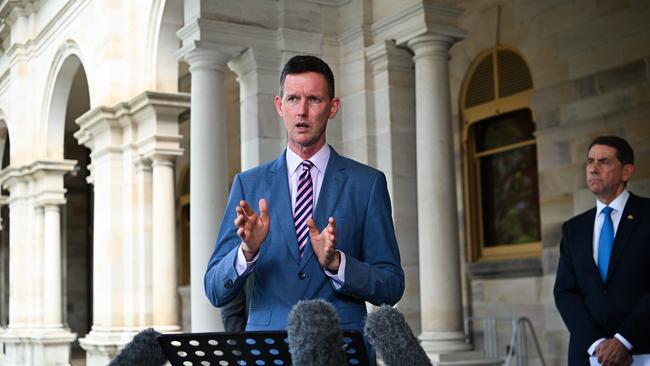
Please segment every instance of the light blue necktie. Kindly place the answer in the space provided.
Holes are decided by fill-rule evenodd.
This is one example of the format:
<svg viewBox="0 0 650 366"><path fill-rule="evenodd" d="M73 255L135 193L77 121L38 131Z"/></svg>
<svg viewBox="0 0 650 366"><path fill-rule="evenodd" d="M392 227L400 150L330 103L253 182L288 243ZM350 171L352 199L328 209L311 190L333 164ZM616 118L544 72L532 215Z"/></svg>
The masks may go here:
<svg viewBox="0 0 650 366"><path fill-rule="evenodd" d="M601 211L604 215L604 219L599 238L598 247L598 267L603 283L606 279L614 240L614 226L610 214L613 209L607 205Z"/></svg>

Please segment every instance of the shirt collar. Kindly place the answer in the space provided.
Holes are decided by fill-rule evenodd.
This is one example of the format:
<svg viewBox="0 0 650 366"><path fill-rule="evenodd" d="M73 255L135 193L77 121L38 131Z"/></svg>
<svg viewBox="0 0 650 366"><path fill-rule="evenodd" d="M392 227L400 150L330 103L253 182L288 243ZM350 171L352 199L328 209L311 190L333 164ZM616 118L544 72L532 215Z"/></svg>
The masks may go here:
<svg viewBox="0 0 650 366"><path fill-rule="evenodd" d="M597 209L597 214L601 214L603 207L609 206L616 212L621 213L623 210L630 195L629 191L625 190L614 199L609 205L607 205L598 200L596 201Z"/></svg>
<svg viewBox="0 0 650 366"><path fill-rule="evenodd" d="M326 143L320 150L309 159L314 165L321 173L325 171L331 152L331 147ZM287 168L290 175L292 175L296 171L303 161L301 157L294 152L287 146L286 153Z"/></svg>

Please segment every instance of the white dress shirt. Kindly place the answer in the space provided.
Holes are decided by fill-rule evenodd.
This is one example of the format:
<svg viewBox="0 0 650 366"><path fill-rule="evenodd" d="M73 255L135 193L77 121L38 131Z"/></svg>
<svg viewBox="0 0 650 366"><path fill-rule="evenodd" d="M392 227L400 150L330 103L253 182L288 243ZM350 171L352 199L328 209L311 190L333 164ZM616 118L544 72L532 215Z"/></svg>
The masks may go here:
<svg viewBox="0 0 650 366"><path fill-rule="evenodd" d="M616 237L617 230L619 225L624 208L630 195L629 191L625 190L608 205L598 200L596 202L596 217L594 222L593 237L593 257L597 266L598 262L598 243L604 219L603 209L607 206L612 208L610 215L614 228L614 237ZM616 332L615 336L628 350L632 350L632 344L620 334ZM605 340L605 337L597 340L589 347L588 351L589 355L593 355L599 344Z"/></svg>
<svg viewBox="0 0 650 366"><path fill-rule="evenodd" d="M315 210L319 195L323 182L327 166L331 153L331 149L327 143L320 150L309 159L314 164L310 171L313 187L313 210ZM287 172L291 199L292 211L295 209L298 182L302 169L301 165L304 160L287 146L286 152ZM240 245L235 265L235 269L238 275L242 275L251 269L258 257L258 254L249 262L246 261L243 250ZM345 276L344 277L346 260L343 252L339 251L341 258L338 272L335 274L327 270L324 271L332 280L334 286L338 289L344 284Z"/></svg>

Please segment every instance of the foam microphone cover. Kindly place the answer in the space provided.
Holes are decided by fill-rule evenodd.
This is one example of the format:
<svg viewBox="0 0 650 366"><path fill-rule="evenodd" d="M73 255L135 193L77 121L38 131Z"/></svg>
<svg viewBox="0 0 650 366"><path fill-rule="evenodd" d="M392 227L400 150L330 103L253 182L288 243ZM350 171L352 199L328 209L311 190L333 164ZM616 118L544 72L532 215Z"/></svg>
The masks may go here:
<svg viewBox="0 0 650 366"><path fill-rule="evenodd" d="M120 353L110 362L108 366L162 366L168 361L156 339L162 334L150 328L142 331L136 334L131 342L127 343Z"/></svg>
<svg viewBox="0 0 650 366"><path fill-rule="evenodd" d="M386 366L430 366L431 362L407 323L404 317L400 312L388 305L382 305L377 311L373 312L368 315L364 329L365 334L370 344L373 345L381 356Z"/></svg>
<svg viewBox="0 0 650 366"><path fill-rule="evenodd" d="M342 348L342 334L337 313L332 305L325 301L316 299L298 302L292 309L288 318L288 344L293 366L342 366L347 364L346 358Z"/></svg>

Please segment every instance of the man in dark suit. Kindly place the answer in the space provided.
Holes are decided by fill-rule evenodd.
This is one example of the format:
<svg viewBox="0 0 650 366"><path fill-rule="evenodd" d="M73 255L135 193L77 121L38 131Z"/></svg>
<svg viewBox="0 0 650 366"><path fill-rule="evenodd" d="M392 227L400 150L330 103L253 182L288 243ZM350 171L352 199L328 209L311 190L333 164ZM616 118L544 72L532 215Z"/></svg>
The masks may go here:
<svg viewBox="0 0 650 366"><path fill-rule="evenodd" d="M276 111L283 118L288 137L288 147L277 159L237 175L234 179L230 195L213 254L210 258L204 280L206 295L215 306L226 304L239 292L248 276L254 277L246 330L267 330L286 329L289 311L299 300L320 298L333 303L344 329L363 330L366 313L365 300L374 304L395 304L402 296L404 289L404 277L392 221L390 201L385 176L380 171L339 155L326 143L325 134L328 120L336 116L340 102L334 95L334 79L330 68L320 59L310 56L296 56L288 61L281 74L280 95L275 98ZM253 204L260 206L254 211Z"/></svg>
<svg viewBox="0 0 650 366"><path fill-rule="evenodd" d="M634 172L634 157L632 148L624 139L614 136L602 136L595 139L589 147L586 168L586 184L597 198L596 207L572 218L563 225L558 268L554 291L556 305L570 333L569 365L589 365L589 356L595 356L601 365L629 365L632 361L632 354L650 354L650 199L638 197L626 190L626 184Z"/></svg>

